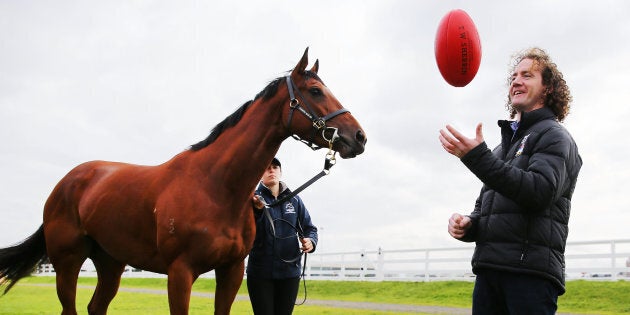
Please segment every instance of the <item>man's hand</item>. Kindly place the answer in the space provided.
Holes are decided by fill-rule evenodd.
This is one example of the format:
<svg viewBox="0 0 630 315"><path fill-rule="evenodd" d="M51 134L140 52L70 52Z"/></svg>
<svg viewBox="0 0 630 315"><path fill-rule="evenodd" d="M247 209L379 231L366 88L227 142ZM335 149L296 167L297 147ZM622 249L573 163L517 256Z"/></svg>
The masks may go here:
<svg viewBox="0 0 630 315"><path fill-rule="evenodd" d="M468 138L464 136L453 127L450 125L446 125L447 132L441 128L439 139L443 147L447 152L460 158L461 158L474 148L480 144L484 141L482 130L482 125L483 124L479 123L476 128L476 135L474 139Z"/></svg>
<svg viewBox="0 0 630 315"><path fill-rule="evenodd" d="M451 236L457 239L461 239L465 234L472 224L470 217L461 215L462 214L454 213L449 220L448 231Z"/></svg>

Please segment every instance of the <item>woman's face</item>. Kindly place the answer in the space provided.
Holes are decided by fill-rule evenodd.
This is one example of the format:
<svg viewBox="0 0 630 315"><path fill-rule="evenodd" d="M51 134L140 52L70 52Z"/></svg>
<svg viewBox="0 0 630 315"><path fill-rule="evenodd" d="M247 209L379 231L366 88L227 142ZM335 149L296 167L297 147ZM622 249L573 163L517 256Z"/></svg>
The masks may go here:
<svg viewBox="0 0 630 315"><path fill-rule="evenodd" d="M268 187L276 185L278 185L282 176L282 171L280 166L272 164L270 164L265 171L261 179L264 185Z"/></svg>

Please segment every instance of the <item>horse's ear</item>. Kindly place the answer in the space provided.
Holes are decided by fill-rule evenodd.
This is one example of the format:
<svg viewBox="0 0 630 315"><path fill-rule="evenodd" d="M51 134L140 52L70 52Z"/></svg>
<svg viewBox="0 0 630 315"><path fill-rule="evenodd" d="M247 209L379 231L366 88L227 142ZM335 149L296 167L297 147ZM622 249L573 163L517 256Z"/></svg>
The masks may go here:
<svg viewBox="0 0 630 315"><path fill-rule="evenodd" d="M308 50L309 48L307 47L301 59L293 70L292 72L292 76L295 75L299 74L303 74L308 64Z"/></svg>
<svg viewBox="0 0 630 315"><path fill-rule="evenodd" d="M316 74L317 74L319 66L319 63L318 58L315 63L311 69L310 71Z"/></svg>

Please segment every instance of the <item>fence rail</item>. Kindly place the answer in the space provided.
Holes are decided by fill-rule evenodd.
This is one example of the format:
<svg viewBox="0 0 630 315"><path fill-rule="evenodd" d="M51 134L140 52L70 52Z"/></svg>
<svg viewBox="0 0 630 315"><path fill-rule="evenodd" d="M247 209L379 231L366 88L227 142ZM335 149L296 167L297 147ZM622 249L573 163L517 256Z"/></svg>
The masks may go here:
<svg viewBox="0 0 630 315"><path fill-rule="evenodd" d="M470 262L475 246L471 244L466 246L447 248L415 249L405 250L384 250L313 254L309 258L310 262L307 266L307 275L312 279L342 280L405 281L467 280L474 280L474 275L471 268ZM568 242L565 253L567 279L608 280L626 279L630 281L630 239L614 240L575 242Z"/></svg>
<svg viewBox="0 0 630 315"><path fill-rule="evenodd" d="M358 281L429 281L456 280L471 281L475 279L470 266L470 260L475 246L469 245L460 247L395 250L380 249L372 251L357 251L330 253L316 253L308 255L306 273L307 279ZM616 280L621 279L630 280L630 238L629 239L611 240L576 242L568 242L565 253L567 280L581 279L592 280ZM124 277L163 277L165 276L128 267L123 274ZM82 270L82 276L96 276L93 265L88 260ZM36 271L37 276L55 273L51 265L43 265ZM201 275L207 278L214 278L214 271Z"/></svg>

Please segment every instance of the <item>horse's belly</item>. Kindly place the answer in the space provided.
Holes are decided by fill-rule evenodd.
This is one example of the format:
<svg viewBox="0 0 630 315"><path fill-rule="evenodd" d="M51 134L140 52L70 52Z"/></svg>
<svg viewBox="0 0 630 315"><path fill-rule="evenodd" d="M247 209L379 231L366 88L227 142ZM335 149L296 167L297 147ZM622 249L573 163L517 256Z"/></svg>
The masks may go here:
<svg viewBox="0 0 630 315"><path fill-rule="evenodd" d="M157 272L164 272L166 265L160 256L156 244L156 233L154 221L152 216L143 215L138 213L138 211L119 209L117 213L113 213L113 210L109 211L99 209L92 211L90 216L84 220L83 224L86 234L99 244L104 251L118 261L140 269Z"/></svg>

